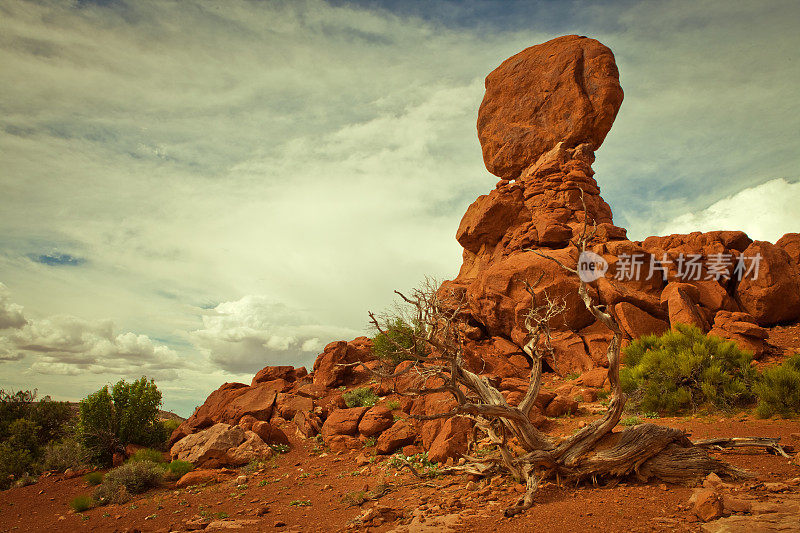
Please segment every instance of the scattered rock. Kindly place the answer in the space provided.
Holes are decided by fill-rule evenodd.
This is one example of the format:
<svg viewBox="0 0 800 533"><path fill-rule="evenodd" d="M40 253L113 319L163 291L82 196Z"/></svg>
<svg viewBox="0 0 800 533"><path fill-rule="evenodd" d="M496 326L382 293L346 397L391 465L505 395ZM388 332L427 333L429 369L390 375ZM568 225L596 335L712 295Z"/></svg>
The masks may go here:
<svg viewBox="0 0 800 533"><path fill-rule="evenodd" d="M719 495L714 490L705 488L698 491L693 495L693 512L699 519L705 522L713 520L722 516L724 509L722 501Z"/></svg>

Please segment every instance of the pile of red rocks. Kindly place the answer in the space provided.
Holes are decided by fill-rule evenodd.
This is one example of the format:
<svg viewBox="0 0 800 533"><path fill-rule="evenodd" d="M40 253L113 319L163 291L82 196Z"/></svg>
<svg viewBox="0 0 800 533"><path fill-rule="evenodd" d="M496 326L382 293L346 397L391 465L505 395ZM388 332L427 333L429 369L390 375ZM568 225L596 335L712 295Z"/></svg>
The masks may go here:
<svg viewBox="0 0 800 533"><path fill-rule="evenodd" d="M613 312L628 339L661 332L678 323L688 323L733 341L759 356L770 349L763 327L800 320L800 234L787 234L775 244L752 240L741 231L718 231L648 238L643 241L628 241L625 229L614 225L611 209L602 198L591 167L595 154L613 123L623 97L612 52L596 40L567 35L527 49L505 61L486 78L486 93L478 116L478 132L487 169L501 178L493 191L476 199L463 217L456 236L463 249L463 263L456 279L444 283L442 289L468 299L463 331L470 338L471 368L488 367L502 375L524 374L524 365L515 365L526 339L523 316L532 303L523 283L536 281L534 303L540 306L547 297L565 300L566 310L552 321L554 354L547 364L562 376L604 365L610 333L587 312L577 294L578 279L531 250L538 250L573 267L579 258L575 244L587 219L598 225L589 249L608 263L606 274L590 284L590 294ZM759 257L757 277L753 271L754 257Z"/></svg>

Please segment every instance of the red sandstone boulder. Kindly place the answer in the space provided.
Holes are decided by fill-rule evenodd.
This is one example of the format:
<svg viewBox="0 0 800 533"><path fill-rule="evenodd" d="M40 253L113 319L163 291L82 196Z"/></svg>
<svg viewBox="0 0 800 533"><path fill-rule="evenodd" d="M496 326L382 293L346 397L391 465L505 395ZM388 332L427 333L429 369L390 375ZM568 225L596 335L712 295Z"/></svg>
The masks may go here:
<svg viewBox="0 0 800 533"><path fill-rule="evenodd" d="M344 384L354 373L352 367L342 367L337 365L358 362L364 362L374 359L371 352L372 341L366 337L359 337L350 342L340 341L329 343L315 361L313 369L313 383L321 387L330 388Z"/></svg>
<svg viewBox="0 0 800 533"><path fill-rule="evenodd" d="M520 377L528 375L530 371L530 365L523 351L515 344L501 337L494 337L490 339L465 345L464 356L465 368L479 374L489 374L500 377Z"/></svg>
<svg viewBox="0 0 800 533"><path fill-rule="evenodd" d="M310 438L316 436L321 430L323 424L316 414L302 411L297 411L293 419L293 422L297 428L298 433L306 438Z"/></svg>
<svg viewBox="0 0 800 533"><path fill-rule="evenodd" d="M633 339L652 334L661 334L670 327L667 323L654 317L646 312L627 302L622 302L615 305L614 309L618 322L625 333Z"/></svg>
<svg viewBox="0 0 800 533"><path fill-rule="evenodd" d="M800 272L797 266L782 248L765 241L755 241L741 254L747 258L760 257L758 272L754 280L751 275L745 275L739 284L736 291L743 309L755 317L760 325L767 326L797 320L800 316Z"/></svg>
<svg viewBox="0 0 800 533"><path fill-rule="evenodd" d="M778 240L775 244L786 252L796 266L800 267L800 233L787 233Z"/></svg>
<svg viewBox="0 0 800 533"><path fill-rule="evenodd" d="M264 443L259 436L250 431L246 431L240 427L219 423L201 431L187 436L174 444L170 450L170 454L173 458L190 462L196 466L213 468L225 465L241 465L255 459L271 457L272 449Z"/></svg>
<svg viewBox="0 0 800 533"><path fill-rule="evenodd" d="M255 421L250 430L257 435L267 444L281 444L288 445L289 441L285 433L279 428L265 421Z"/></svg>
<svg viewBox="0 0 800 533"><path fill-rule="evenodd" d="M557 395L553 400L549 402L545 410L545 416L553 418L575 413L578 407L578 402L571 398Z"/></svg>
<svg viewBox="0 0 800 533"><path fill-rule="evenodd" d="M293 382L297 379L301 378L307 374L305 367L296 368L291 366L267 366L258 372L253 379L251 385L255 385L261 383L278 379L282 379L288 382Z"/></svg>
<svg viewBox="0 0 800 533"><path fill-rule="evenodd" d="M535 305L544 305L547 296L564 298L566 310L552 319L553 328L567 328L576 330L593 323L594 317L586 309L577 291L579 280L574 276L569 275L557 264L532 252L522 252L498 260L487 266L470 286L467 294L470 310L475 318L485 325L491 336L499 336L511 339L518 346L524 345L527 340L527 332L524 327L525 315L531 304L531 296L526 290L523 280L537 283L534 288ZM574 249L549 250L548 254L568 265L576 265L577 255Z"/></svg>
<svg viewBox="0 0 800 533"><path fill-rule="evenodd" d="M218 482L232 477L235 471L230 469L223 468L221 469L199 469L190 471L180 478L176 483L176 488L183 488L195 485L201 485Z"/></svg>
<svg viewBox="0 0 800 533"><path fill-rule="evenodd" d="M314 400L310 398L293 394L284 394L282 393L277 395L276 400L276 406L279 416L286 420L292 420L297 412L300 411L311 412L314 408Z"/></svg>
<svg viewBox="0 0 800 533"><path fill-rule="evenodd" d="M457 459L466 453L468 440L472 426L472 422L469 419L461 417L446 418L446 420L428 450L428 459L433 462L444 462L449 458Z"/></svg>
<svg viewBox="0 0 800 533"><path fill-rule="evenodd" d="M572 35L560 37L539 45L530 47L506 60L486 77L486 92L478 114L478 135L483 149L484 161L488 170L498 176L509 179L517 178L522 170L563 140L570 147L588 142L595 151L602 143L612 124L623 99L623 92L619 83L619 76L612 52L596 40Z"/></svg>
<svg viewBox="0 0 800 533"><path fill-rule="evenodd" d="M326 441L328 437L335 435L356 435L359 423L364 414L370 409L367 407L356 407L354 408L338 409L330 414L323 425L321 432Z"/></svg>
<svg viewBox="0 0 800 533"><path fill-rule="evenodd" d="M551 345L553 350L552 359L545 357L545 362L557 373L562 376L577 372L579 373L594 367L595 363L587 353L583 341L580 336L573 332L568 330L562 330L560 331L554 331L551 335Z"/></svg>
<svg viewBox="0 0 800 533"><path fill-rule="evenodd" d="M476 253L484 246L492 246L499 242L505 235L510 227L518 225L525 220L525 211L519 208L523 203L522 191L518 188L494 189L489 195L480 196L468 208L460 223L456 236L457 241L466 249Z"/></svg>
<svg viewBox="0 0 800 533"><path fill-rule="evenodd" d="M408 445L413 444L417 438L417 434L412 425L407 420L402 420L394 423L390 428L385 431L378 437L376 445L376 452L379 454L390 454L402 447Z"/></svg>
<svg viewBox="0 0 800 533"><path fill-rule="evenodd" d="M394 422L392 411L383 405L376 405L368 410L361 419L358 426L358 432L366 437L372 437L382 432L392 426Z"/></svg>
<svg viewBox="0 0 800 533"><path fill-rule="evenodd" d="M576 383L591 388L602 389L609 383L608 376L608 370L604 368L596 368L598 369L593 369L586 372L580 376Z"/></svg>
<svg viewBox="0 0 800 533"><path fill-rule="evenodd" d="M746 313L738 312L720 311L715 315L713 327L708 334L717 336L735 342L740 349L753 353L755 359L759 359L770 348L767 343L768 333L765 329L757 325L754 317Z"/></svg>
<svg viewBox="0 0 800 533"><path fill-rule="evenodd" d="M258 420L270 420L277 394L268 382L252 387L239 383L225 383L218 389L210 394L204 403L185 421L170 435L169 446L186 436L218 423L236 425L242 417L248 415Z"/></svg>
<svg viewBox="0 0 800 533"><path fill-rule="evenodd" d="M607 353L608 347L613 336L613 334L605 325L598 321L596 321L578 332L584 343L588 355L595 367L608 367Z"/></svg>
<svg viewBox="0 0 800 533"><path fill-rule="evenodd" d="M325 441L332 452L342 452L350 450L354 450L362 448L363 446L362 442L357 438L349 435L332 435Z"/></svg>
<svg viewBox="0 0 800 533"><path fill-rule="evenodd" d="M550 391L540 390L534 403L534 404L540 411L544 412L549 404L556 396L555 392Z"/></svg>
<svg viewBox="0 0 800 533"><path fill-rule="evenodd" d="M704 522L707 522L722 517L724 509L722 500L715 490L706 488L698 490L692 497L693 503L693 510L696 516Z"/></svg>
<svg viewBox="0 0 800 533"><path fill-rule="evenodd" d="M444 423L445 419L443 417L438 419L428 420L422 423L419 434L422 445L424 449L431 449L430 448L440 431Z"/></svg>

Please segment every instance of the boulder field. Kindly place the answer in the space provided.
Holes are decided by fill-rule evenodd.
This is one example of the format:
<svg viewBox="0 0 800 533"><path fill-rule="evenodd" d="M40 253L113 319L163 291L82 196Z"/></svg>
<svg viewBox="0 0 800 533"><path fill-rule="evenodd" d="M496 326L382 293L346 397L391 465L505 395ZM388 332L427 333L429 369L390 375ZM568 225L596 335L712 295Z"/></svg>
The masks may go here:
<svg viewBox="0 0 800 533"><path fill-rule="evenodd" d="M594 156L610 129L624 98L612 51L594 39L570 35L533 46L509 58L487 76L485 95L478 114L477 129L487 170L500 178L492 191L475 199L464 214L455 237L463 248L463 260L457 278L444 282L439 290L467 302L459 324L465 339L464 363L471 371L490 376L511 404L521 401L526 385L531 362L521 347L526 343L525 311L550 299L564 300L565 310L551 321L553 353L545 364L558 375L582 374L577 384L555 392L541 391L531 415L534 425L575 410L577 395L589 401L605 386L605 353L612 334L588 312L578 296L578 279L536 251L574 267L579 261L578 238L586 227L595 229L588 245L601 274L590 285L591 295L615 315L627 341L685 323L730 340L760 357L772 350L765 327L800 320L800 233L787 234L775 243L753 240L739 230L648 237L642 241L629 241L624 228L614 225L612 209L603 199L592 169ZM376 380L367 368L343 365L360 361L389 373L408 367L410 361L394 366L374 359L368 337L328 344L310 372L288 366L268 366L257 373L250 384L225 383L171 435L172 455L212 468L244 462L269 453L269 446L289 442L282 428L291 428L304 438L320 436L333 451L362 447L368 439L374 439L377 453L427 450L432 461L455 459L466 451L470 422L466 417L420 421L411 416L446 413L454 404L445 392L417 398L401 394L420 385L421 376L411 370L394 380ZM343 390L367 386L384 399L371 407L347 407ZM525 288L526 281L533 285L533 296Z"/></svg>

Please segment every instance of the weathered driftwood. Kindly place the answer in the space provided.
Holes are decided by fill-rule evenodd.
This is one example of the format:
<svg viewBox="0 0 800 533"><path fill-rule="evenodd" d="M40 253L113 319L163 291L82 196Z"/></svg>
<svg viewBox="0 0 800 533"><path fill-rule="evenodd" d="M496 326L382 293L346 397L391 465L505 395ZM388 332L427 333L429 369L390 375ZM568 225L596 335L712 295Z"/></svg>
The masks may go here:
<svg viewBox="0 0 800 533"><path fill-rule="evenodd" d="M466 455L466 464L444 468L444 473L464 473L487 476L505 472L526 485L526 491L504 514L511 516L532 507L537 488L547 477L575 481L621 478L632 474L643 481L654 479L672 483L692 483L713 472L729 478L749 477L748 473L709 455L707 450L744 446L759 446L784 454L776 439L712 439L692 444L684 431L652 424L642 424L615 432L626 402L619 375L622 332L614 317L594 302L584 281L580 280L578 291L586 308L613 333L607 352L609 382L611 386L610 404L604 415L568 437L559 439L542 432L530 422L529 417L541 385L543 357L551 354L549 321L564 310L563 304L546 296L542 305L532 305L525 322L530 338L523 348L532 360L528 389L518 406L508 404L501 392L484 377L467 370L462 363L463 342L459 320L465 309L463 295L446 294L431 280L408 296L396 292L411 311L405 320L415 328L413 347L394 344L414 365L394 374L371 371L383 379L393 379L413 370L424 383L422 387L404 393L413 395L449 392L457 405L449 412L416 418L425 419L465 416L474 420L476 429L483 432L496 447L498 451L482 457ZM595 233L595 228L588 229L588 219L577 241L578 251L583 252ZM575 269L537 250L530 250L557 263L563 268L577 275ZM378 332L385 332L384 324L370 312L371 323ZM516 454L508 442L512 437L523 451ZM535 303L533 287L526 283L526 287Z"/></svg>

